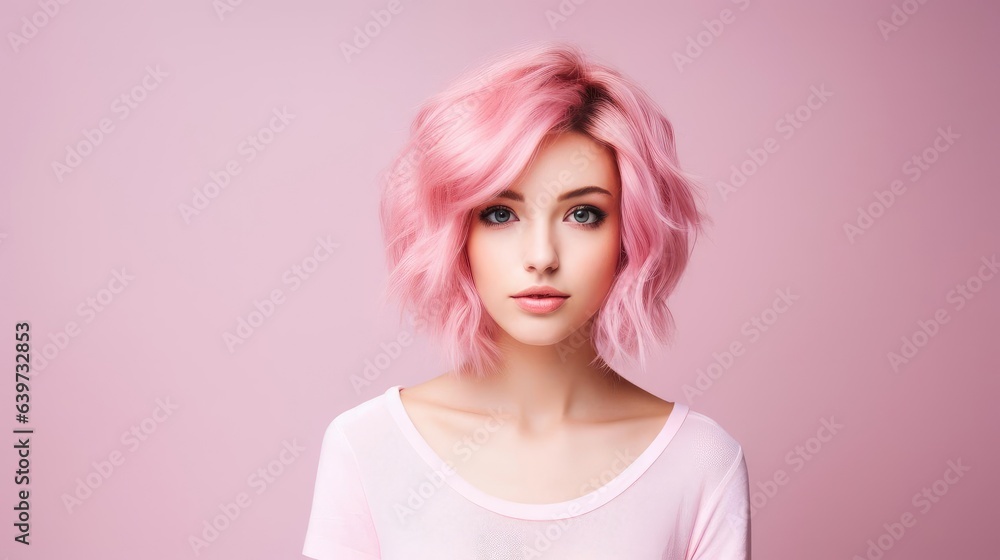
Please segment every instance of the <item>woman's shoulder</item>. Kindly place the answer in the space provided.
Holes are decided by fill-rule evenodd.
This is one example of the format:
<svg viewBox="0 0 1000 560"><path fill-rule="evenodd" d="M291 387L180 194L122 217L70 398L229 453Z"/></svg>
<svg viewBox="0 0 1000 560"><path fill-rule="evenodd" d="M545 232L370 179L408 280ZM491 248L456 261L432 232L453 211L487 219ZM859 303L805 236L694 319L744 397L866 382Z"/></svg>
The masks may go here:
<svg viewBox="0 0 1000 560"><path fill-rule="evenodd" d="M361 435L384 424L389 417L389 405L390 391L395 390L395 386L379 394L368 398L335 415L328 425L328 430L336 428L345 435Z"/></svg>
<svg viewBox="0 0 1000 560"><path fill-rule="evenodd" d="M745 466L744 450L742 444L732 432L710 415L692 409L687 405L683 405L686 413L679 438L682 444L687 447L691 458L702 468L711 468L726 473L739 467L742 462Z"/></svg>
<svg viewBox="0 0 1000 560"><path fill-rule="evenodd" d="M743 458L743 447L733 434L711 416L691 408L689 403L678 401L668 401L636 386L632 386L632 401L638 403L630 407L634 410L642 410L648 416L661 416L668 413L665 429L672 424L676 427L668 447L688 458L707 474L713 466L718 467L724 471L738 464Z"/></svg>
<svg viewBox="0 0 1000 560"><path fill-rule="evenodd" d="M718 438L729 440L733 443L739 444L733 435L718 421L714 417L695 409L693 409L688 405L684 405L687 409L687 416L692 419L694 423L699 425L702 429L714 433Z"/></svg>

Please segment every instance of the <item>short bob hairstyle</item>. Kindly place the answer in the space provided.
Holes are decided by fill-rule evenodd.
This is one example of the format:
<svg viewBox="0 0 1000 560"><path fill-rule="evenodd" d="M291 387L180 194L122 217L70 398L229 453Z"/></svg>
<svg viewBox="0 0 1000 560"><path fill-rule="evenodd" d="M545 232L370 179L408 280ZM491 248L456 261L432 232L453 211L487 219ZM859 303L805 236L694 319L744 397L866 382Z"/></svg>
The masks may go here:
<svg viewBox="0 0 1000 560"><path fill-rule="evenodd" d="M380 215L389 273L384 297L394 296L415 313L412 323L419 330L427 326L443 345L454 374L484 376L499 371L501 356L494 339L500 328L486 312L473 281L466 246L473 210L513 183L531 161L545 136L570 131L581 132L612 151L621 180L622 255L613 285L586 332L605 366L621 355L633 363L637 354L643 368L649 344L672 339L675 324L665 301L677 285L698 232L709 219L696 206L699 181L679 168L672 125L643 90L617 71L590 58L575 44L557 41L519 44L514 50L493 57L448 85L444 91L428 99L419 109L401 152L380 175Z"/></svg>

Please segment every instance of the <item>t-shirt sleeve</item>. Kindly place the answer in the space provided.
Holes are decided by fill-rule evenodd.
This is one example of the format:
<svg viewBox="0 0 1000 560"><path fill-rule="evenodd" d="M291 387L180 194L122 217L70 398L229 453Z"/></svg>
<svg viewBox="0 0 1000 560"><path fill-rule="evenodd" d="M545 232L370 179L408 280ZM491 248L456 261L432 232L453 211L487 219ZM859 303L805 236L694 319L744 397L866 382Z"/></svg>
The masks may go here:
<svg viewBox="0 0 1000 560"><path fill-rule="evenodd" d="M740 448L736 458L728 472L703 507L698 516L699 520L693 540L696 544L690 560L750 560L750 513L748 470L742 448Z"/></svg>
<svg viewBox="0 0 1000 560"><path fill-rule="evenodd" d="M302 554L317 560L378 560L380 556L378 541L362 483L357 461L349 442L335 419L326 429L322 443L310 515Z"/></svg>

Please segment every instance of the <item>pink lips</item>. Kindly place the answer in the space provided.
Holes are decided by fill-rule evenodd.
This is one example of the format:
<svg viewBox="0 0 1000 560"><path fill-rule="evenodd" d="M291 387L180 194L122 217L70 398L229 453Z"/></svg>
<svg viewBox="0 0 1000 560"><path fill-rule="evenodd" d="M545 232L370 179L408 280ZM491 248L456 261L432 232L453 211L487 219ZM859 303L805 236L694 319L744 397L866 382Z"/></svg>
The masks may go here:
<svg viewBox="0 0 1000 560"><path fill-rule="evenodd" d="M567 297L533 297L527 296L525 297L515 297L515 302L524 310L533 313L541 314L550 313L561 307L564 303Z"/></svg>

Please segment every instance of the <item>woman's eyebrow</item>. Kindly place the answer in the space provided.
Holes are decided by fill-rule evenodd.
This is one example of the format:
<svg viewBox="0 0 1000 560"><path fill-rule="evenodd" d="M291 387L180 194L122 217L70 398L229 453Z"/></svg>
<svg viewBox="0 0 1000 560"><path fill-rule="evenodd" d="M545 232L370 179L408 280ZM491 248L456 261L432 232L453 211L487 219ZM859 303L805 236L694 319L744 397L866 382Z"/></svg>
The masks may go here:
<svg viewBox="0 0 1000 560"><path fill-rule="evenodd" d="M609 196L613 196L609 191L597 186L586 186L581 188L569 191L559 196L557 200L561 202L568 199L583 196L592 193L601 193ZM508 189L498 193L497 198L504 198L520 202L524 202L524 195Z"/></svg>

